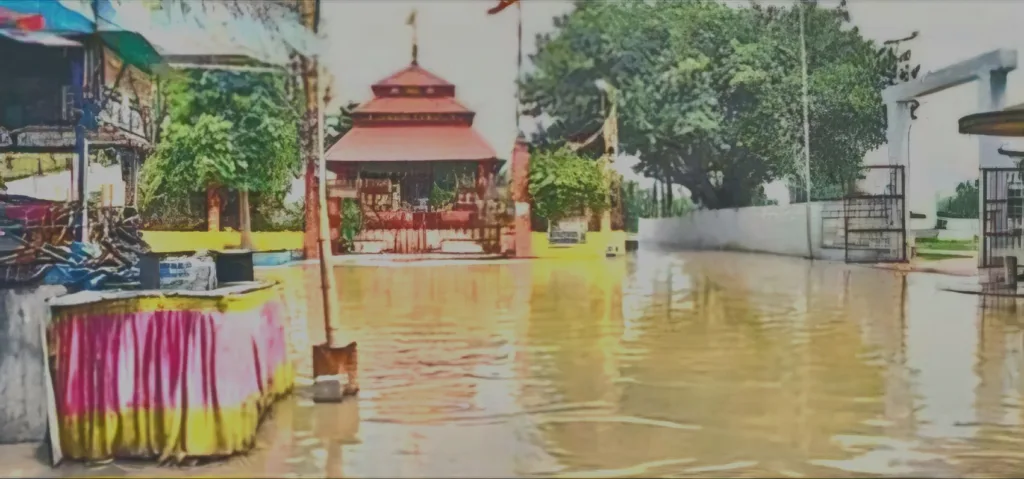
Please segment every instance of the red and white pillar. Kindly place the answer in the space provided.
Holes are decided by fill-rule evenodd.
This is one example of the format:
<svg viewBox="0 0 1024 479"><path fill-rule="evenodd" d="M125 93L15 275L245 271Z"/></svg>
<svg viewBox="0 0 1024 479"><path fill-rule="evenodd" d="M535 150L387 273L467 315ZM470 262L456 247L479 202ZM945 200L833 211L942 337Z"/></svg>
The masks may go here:
<svg viewBox="0 0 1024 479"><path fill-rule="evenodd" d="M520 134L517 138L513 149L511 161L511 193L514 204L515 252L515 257L521 258L532 257L532 238L531 215L529 197L529 170L530 156L525 138Z"/></svg>

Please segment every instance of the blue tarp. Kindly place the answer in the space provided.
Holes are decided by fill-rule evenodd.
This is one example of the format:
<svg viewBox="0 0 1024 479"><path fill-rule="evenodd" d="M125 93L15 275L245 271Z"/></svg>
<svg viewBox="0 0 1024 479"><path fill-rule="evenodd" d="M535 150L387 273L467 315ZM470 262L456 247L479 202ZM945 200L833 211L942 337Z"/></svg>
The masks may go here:
<svg viewBox="0 0 1024 479"><path fill-rule="evenodd" d="M76 34L86 34L95 32L94 24L88 17L77 11L68 8L58 0L0 0L0 7L16 12L26 14L37 14L44 17L44 31L53 33Z"/></svg>

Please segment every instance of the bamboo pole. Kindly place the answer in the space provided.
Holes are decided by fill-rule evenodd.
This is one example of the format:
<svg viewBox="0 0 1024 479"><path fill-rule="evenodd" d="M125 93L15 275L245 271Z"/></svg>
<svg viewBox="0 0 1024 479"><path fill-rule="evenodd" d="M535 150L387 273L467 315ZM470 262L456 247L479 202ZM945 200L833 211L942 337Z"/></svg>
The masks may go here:
<svg viewBox="0 0 1024 479"><path fill-rule="evenodd" d="M327 76L323 74L321 65L318 59L315 65L317 73L317 138L318 160L318 190L319 230L318 235L319 257L324 315L325 343L326 347L332 347L334 338L332 320L335 313L339 308L335 285L335 278L329 264L331 253L329 242L329 224L327 208L326 175L327 171L325 158L324 117L324 94L323 81Z"/></svg>

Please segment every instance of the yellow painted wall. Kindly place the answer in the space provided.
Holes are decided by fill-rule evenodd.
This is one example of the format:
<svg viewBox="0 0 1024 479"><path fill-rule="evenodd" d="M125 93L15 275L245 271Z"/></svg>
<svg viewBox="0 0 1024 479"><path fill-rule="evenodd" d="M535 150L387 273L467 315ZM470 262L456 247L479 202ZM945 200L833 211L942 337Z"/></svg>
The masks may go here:
<svg viewBox="0 0 1024 479"><path fill-rule="evenodd" d="M162 231L143 231L143 238L151 247L154 252L167 252L201 250L218 250L237 247L241 241L240 233L231 231L212 232ZM301 250L303 245L303 232L253 232L254 251Z"/></svg>
<svg viewBox="0 0 1024 479"><path fill-rule="evenodd" d="M231 231L213 232L155 231L143 231L143 238L155 252L167 252L197 250L217 250L237 247L240 243L240 233ZM549 246L546 232L532 232L532 249L535 257L553 259L595 259L604 258L607 245L612 241L619 245L620 252L624 253L627 234L621 231L611 232L588 232L586 245ZM253 232L254 251L302 250L303 232Z"/></svg>
<svg viewBox="0 0 1024 479"><path fill-rule="evenodd" d="M612 231L610 232L586 232L586 244L576 245L567 245L550 246L546 232L532 232L532 245L533 255L538 258L569 259L604 259L608 244L618 244L620 254L624 254L627 235L624 231Z"/></svg>

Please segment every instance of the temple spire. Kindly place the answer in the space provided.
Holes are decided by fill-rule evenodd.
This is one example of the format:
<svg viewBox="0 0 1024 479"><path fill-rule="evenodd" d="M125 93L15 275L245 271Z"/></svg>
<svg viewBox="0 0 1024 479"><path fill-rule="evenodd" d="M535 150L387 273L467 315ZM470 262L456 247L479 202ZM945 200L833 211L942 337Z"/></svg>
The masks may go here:
<svg viewBox="0 0 1024 479"><path fill-rule="evenodd" d="M407 19L406 24L412 28L412 47L411 51L412 59L411 63L414 65L418 65L418 48L417 15L417 10L413 7Z"/></svg>

